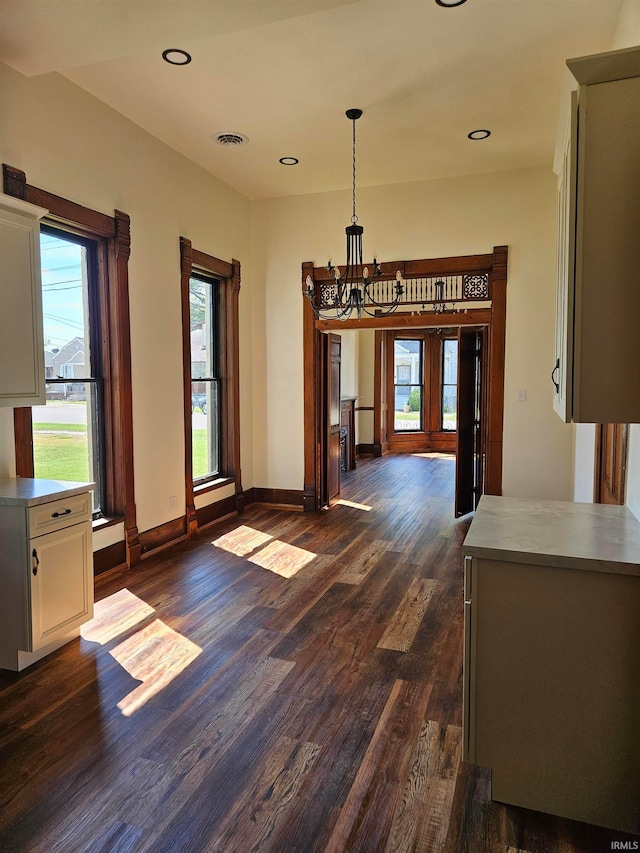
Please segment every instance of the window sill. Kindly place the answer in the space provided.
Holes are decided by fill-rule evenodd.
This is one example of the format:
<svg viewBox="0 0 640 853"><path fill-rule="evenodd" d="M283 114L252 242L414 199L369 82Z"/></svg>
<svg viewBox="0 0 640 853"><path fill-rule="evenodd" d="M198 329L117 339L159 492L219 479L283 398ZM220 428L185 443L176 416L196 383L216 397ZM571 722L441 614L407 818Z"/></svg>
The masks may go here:
<svg viewBox="0 0 640 853"><path fill-rule="evenodd" d="M215 479L198 484L194 484L193 488L194 496L209 492L228 485L235 484L235 477L222 477Z"/></svg>
<svg viewBox="0 0 640 853"><path fill-rule="evenodd" d="M124 522L124 517L118 516L112 517L104 517L97 519L93 520L92 525L94 533L103 529L114 526L123 522Z"/></svg>

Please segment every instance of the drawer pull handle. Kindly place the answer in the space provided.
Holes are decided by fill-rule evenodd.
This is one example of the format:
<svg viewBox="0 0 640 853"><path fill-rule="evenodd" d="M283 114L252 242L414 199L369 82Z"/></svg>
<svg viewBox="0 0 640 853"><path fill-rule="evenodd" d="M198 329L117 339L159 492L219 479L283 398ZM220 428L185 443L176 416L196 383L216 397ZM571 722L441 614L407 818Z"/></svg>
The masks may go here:
<svg viewBox="0 0 640 853"><path fill-rule="evenodd" d="M32 557L35 562L35 563L32 569L33 575L35 576L38 574L39 560L37 552L38 551L34 548L32 552Z"/></svg>
<svg viewBox="0 0 640 853"><path fill-rule="evenodd" d="M52 518L56 518L70 514L73 511L69 508L68 508L62 512L57 512L52 513Z"/></svg>

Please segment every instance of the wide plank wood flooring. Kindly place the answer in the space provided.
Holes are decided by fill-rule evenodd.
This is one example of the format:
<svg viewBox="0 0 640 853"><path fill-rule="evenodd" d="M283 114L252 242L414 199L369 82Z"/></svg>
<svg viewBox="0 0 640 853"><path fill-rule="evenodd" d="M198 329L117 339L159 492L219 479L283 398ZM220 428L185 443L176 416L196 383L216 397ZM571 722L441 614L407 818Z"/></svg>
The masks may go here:
<svg viewBox="0 0 640 853"><path fill-rule="evenodd" d="M0 672L0 849L9 853L160 853L178 851L309 853L432 851L436 853L599 853L630 837L491 802L488 771L461 763L462 632L463 628L461 545L470 521L453 519L453 458L423 455L359 461L357 470L343 478L343 504L314 515L251 506L241 518L229 518L201 533L195 540L146 559L132 573L107 573L96 580L96 615L78 640L21 674Z"/></svg>

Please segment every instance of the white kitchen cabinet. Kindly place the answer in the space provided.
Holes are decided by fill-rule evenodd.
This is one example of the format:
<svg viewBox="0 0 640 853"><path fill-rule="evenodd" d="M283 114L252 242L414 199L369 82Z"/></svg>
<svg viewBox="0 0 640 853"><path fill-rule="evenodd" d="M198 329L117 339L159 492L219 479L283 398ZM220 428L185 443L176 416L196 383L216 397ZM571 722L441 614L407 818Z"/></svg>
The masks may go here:
<svg viewBox="0 0 640 853"><path fill-rule="evenodd" d="M565 143L562 157L558 161L558 225L556 337L552 378L554 385L554 409L566 422L617 423L640 422L640 294L640 120L640 47L570 60L566 63L579 85L562 131Z"/></svg>
<svg viewBox="0 0 640 853"><path fill-rule="evenodd" d="M0 406L22 407L45 403L45 381L40 255L40 220L47 210L4 194L0 194Z"/></svg>
<svg viewBox="0 0 640 853"><path fill-rule="evenodd" d="M640 833L640 669L640 524L625 507L483 496L462 549L465 556L465 645L463 706L463 759L491 769L491 797L498 801L626 832Z"/></svg>
<svg viewBox="0 0 640 853"><path fill-rule="evenodd" d="M93 616L93 576L91 484L20 478L0 481L0 667L19 671L79 635L81 625Z"/></svg>

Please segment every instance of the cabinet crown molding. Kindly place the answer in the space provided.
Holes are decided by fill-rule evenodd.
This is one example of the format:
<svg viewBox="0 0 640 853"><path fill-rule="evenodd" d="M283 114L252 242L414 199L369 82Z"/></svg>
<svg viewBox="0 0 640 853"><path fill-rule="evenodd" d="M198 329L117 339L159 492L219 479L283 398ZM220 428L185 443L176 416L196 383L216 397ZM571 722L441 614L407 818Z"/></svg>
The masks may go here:
<svg viewBox="0 0 640 853"><path fill-rule="evenodd" d="M46 209L4 193L0 193L0 209L20 214L38 220L44 217L49 211Z"/></svg>
<svg viewBox="0 0 640 853"><path fill-rule="evenodd" d="M586 85L607 82L640 76L640 46L636 46L619 50L577 58L567 60L567 66L580 85Z"/></svg>

